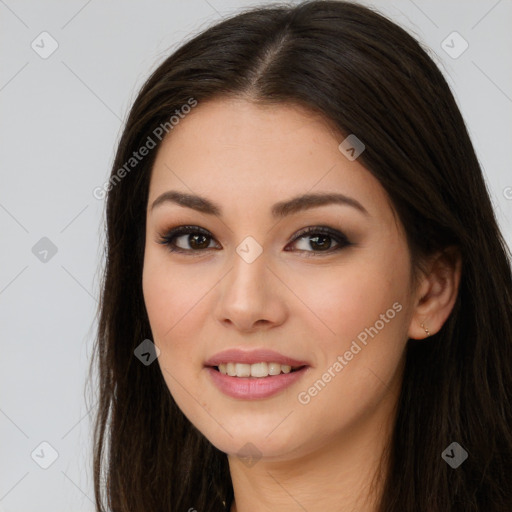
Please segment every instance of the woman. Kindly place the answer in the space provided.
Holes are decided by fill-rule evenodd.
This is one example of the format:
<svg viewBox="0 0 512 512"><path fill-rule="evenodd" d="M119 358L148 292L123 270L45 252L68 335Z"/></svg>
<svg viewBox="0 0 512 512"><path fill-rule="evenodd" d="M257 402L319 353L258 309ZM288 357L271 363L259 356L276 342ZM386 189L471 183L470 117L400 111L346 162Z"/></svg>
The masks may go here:
<svg viewBox="0 0 512 512"><path fill-rule="evenodd" d="M510 255L499 230L478 161L456 103L440 71L412 37L384 17L364 7L344 2L312 1L294 7L272 6L245 11L212 27L185 43L151 75L136 98L121 138L107 191L107 251L96 352L100 378L100 400L95 433L95 487L98 511L220 511L286 510L503 512L512 510L512 490L509 484L512 449L511 423L512 287Z"/></svg>

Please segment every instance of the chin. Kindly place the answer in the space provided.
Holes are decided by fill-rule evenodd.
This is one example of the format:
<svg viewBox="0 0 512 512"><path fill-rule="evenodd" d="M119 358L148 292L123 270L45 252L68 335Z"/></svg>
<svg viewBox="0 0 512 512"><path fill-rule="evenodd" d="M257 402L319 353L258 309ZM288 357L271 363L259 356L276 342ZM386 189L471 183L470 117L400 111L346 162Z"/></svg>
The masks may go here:
<svg viewBox="0 0 512 512"><path fill-rule="evenodd" d="M252 428L231 428L227 425L223 425L228 430L229 434L221 427L217 425L214 427L203 429L198 428L213 445L221 451L229 455L243 458L248 457L260 458L262 457L279 459L296 450L301 446L303 441L298 437L285 429L279 432L277 431L282 428L274 429L283 418L281 417L271 424L270 422L253 422ZM298 428L297 434L301 431Z"/></svg>

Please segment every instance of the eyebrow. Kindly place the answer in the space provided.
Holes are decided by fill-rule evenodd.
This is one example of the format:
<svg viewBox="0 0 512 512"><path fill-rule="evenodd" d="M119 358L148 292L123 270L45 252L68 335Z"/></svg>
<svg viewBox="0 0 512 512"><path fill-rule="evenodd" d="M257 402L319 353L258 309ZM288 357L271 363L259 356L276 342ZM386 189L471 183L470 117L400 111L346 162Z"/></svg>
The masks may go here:
<svg viewBox="0 0 512 512"><path fill-rule="evenodd" d="M338 193L310 193L294 197L288 200L276 203L271 207L271 213L274 218L283 218L298 212L313 208L331 204L339 204L353 207L365 215L369 216L368 212L359 201L351 197ZM151 211L162 204L170 202L181 206L190 208L202 213L222 217L222 208L217 204L203 197L178 191L170 190L160 195L152 204Z"/></svg>

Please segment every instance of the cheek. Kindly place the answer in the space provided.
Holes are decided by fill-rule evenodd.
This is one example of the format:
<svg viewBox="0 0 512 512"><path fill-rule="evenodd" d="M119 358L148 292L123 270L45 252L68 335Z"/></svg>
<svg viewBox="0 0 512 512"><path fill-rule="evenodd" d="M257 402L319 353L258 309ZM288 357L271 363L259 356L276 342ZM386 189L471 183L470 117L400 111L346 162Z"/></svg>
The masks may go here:
<svg viewBox="0 0 512 512"><path fill-rule="evenodd" d="M170 264L168 255L163 251L151 247L146 249L142 280L143 295L153 334L158 341L163 342L186 322L190 313L194 310L194 306L198 304L207 287L203 280L198 280L196 275Z"/></svg>
<svg viewBox="0 0 512 512"><path fill-rule="evenodd" d="M315 278L303 274L296 282L298 295L314 314L309 311L303 318L308 322L310 335L315 341L319 365L310 379L303 383L301 404L311 403L305 408L319 413L318 417L323 417L334 403L339 404L334 412L329 413L333 424L344 421L357 411L372 407L382 399L383 393L397 372L405 348L408 319L407 314L409 266L406 252L376 253L374 257L355 259L345 265L332 268L328 273L319 271Z"/></svg>
<svg viewBox="0 0 512 512"><path fill-rule="evenodd" d="M408 262L406 253L392 252L386 253L375 251L374 255L362 257L356 253L342 265L332 266L327 272L325 268L312 269L305 272L293 271L293 285L295 294L301 300L296 304L304 310L303 321L308 323L310 331L316 333L319 340L330 353L331 349L340 350L359 334L377 323L377 328L390 331L389 326L393 323L395 331L405 319L405 313L400 314L397 310L404 310L408 299Z"/></svg>
<svg viewBox="0 0 512 512"><path fill-rule="evenodd" d="M143 273L142 285L145 304L155 344L160 348L161 354L159 360L174 360L167 357L169 353L183 350L186 343L193 334L190 330L190 321L200 308L199 300L201 296L201 286L196 283L192 286L190 278L186 273L178 272L175 268L171 268L165 256L150 250L146 252ZM169 340L175 340L172 344Z"/></svg>
<svg viewBox="0 0 512 512"><path fill-rule="evenodd" d="M199 300L204 293L198 286L191 286L190 276L169 266L163 256L147 253L145 259L142 284L145 304L155 345L159 348L160 352L157 360L169 391L184 413L188 415L189 411L190 393L195 394L194 377L193 373L196 371L198 355L191 349L191 344L198 336L198 332L194 331L194 326L200 325L196 317L201 312L201 304Z"/></svg>
<svg viewBox="0 0 512 512"><path fill-rule="evenodd" d="M164 333L171 328L174 322L180 308L179 291L182 286L178 279L174 279L170 273L166 273L161 266L154 264L151 257L146 257L143 272L143 289L144 299L153 335L159 341L161 341Z"/></svg>
<svg viewBox="0 0 512 512"><path fill-rule="evenodd" d="M158 362L169 389L177 402L182 393L187 399L187 391L193 393L199 376L203 368L203 358L201 340L208 340L208 334L205 330L208 314L211 314L211 292L216 282L215 274L207 268L199 270L193 265L180 265L172 264L168 254L150 247L146 252L144 264L142 284L144 299L153 337L153 341L160 351Z"/></svg>
<svg viewBox="0 0 512 512"><path fill-rule="evenodd" d="M374 297L366 300L364 295L350 294L348 289L334 293L332 303L337 305L331 311L327 307L318 313L330 319L330 327L336 332L336 336L318 336L317 347L318 364L313 374L302 383L297 396L298 410L318 439L327 438L343 429L359 424L378 410L388 410L386 405L396 393L406 339L403 326L406 320L404 303L394 299L396 294Z"/></svg>

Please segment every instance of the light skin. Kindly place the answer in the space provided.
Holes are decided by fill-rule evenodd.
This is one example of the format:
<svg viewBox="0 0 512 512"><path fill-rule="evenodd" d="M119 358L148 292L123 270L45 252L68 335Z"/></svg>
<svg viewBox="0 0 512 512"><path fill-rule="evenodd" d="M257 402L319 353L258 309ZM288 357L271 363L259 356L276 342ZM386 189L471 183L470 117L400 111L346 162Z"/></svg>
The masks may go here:
<svg viewBox="0 0 512 512"><path fill-rule="evenodd" d="M401 383L407 338L426 339L423 321L432 335L440 330L453 308L460 279L460 259L451 260L439 254L427 262L426 272L413 287L410 253L401 224L394 216L389 198L380 184L358 160L350 161L337 149L343 137L319 116L293 105L262 106L245 99L218 99L200 104L172 130L160 148L152 172L148 201L143 291L155 344L161 351L157 360L172 396L189 420L219 449L227 453L235 495L232 511L322 511L329 510L373 512L381 489L377 467L389 437ZM306 373L290 387L267 399L246 400L227 397L213 384L203 363L211 356L227 348L255 349L268 348L310 364ZM383 314L388 320L348 363L305 405L298 400L351 346L361 332L377 323ZM274 204L305 194L338 193L356 200L367 212L346 204L325 204L274 218L271 211ZM156 198L171 190L201 196L216 204L222 212L210 215L166 200L151 208ZM172 228L184 225L198 226L210 234L206 237L178 234L172 241L186 253L172 252L158 240ZM258 243L263 252L249 264L235 250L248 235ZM323 225L344 234L351 245L314 231L294 240L301 229ZM256 448L258 459L253 465L240 456L247 442ZM397 303L403 307L390 320L386 313Z"/></svg>

